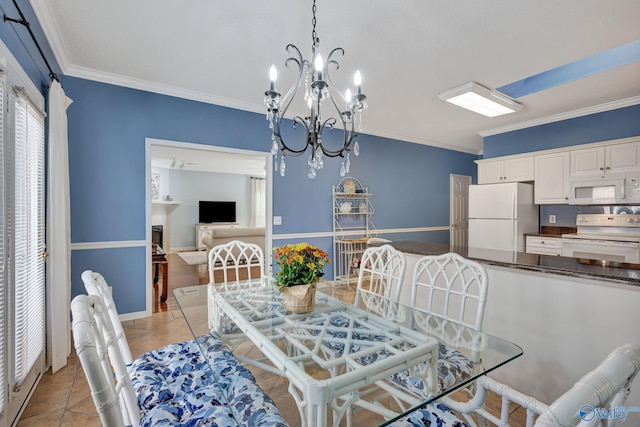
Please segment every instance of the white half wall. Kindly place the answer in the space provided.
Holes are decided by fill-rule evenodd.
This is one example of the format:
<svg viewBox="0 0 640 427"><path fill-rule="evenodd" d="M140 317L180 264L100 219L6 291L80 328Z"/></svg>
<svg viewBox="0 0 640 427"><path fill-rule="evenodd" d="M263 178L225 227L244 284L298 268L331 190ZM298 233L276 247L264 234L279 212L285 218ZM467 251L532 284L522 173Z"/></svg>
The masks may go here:
<svg viewBox="0 0 640 427"><path fill-rule="evenodd" d="M489 290L483 325L484 332L513 342L524 349L523 356L493 371L490 376L546 403L550 404L588 372L595 368L613 349L628 342L640 343L640 287L618 285L611 283L486 265L489 282ZM625 406L640 406L640 381L637 377Z"/></svg>

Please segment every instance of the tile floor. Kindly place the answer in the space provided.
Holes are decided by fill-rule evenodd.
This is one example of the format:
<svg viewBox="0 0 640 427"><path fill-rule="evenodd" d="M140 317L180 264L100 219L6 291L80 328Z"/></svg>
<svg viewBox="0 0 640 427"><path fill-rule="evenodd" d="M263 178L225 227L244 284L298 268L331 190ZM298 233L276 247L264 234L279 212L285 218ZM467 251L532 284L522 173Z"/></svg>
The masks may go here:
<svg viewBox="0 0 640 427"><path fill-rule="evenodd" d="M50 370L43 376L17 425L19 427L47 427L51 426L68 427L86 427L101 426L83 371L73 349L67 366L53 375ZM148 318L122 322L133 355L135 356L171 343L193 338L191 333L171 293L172 288L206 282L206 267L198 266L189 266L177 256L170 256L169 298L166 303L154 305L154 314ZM300 418L294 401L287 391L288 384L286 379L256 368L250 367L260 385L273 399L285 419L293 426L300 426ZM354 417L354 425L378 425L383 418L360 411ZM243 345L238 350L247 355L260 354L259 350L249 344ZM524 409L517 407L512 410L519 415L513 427L524 426ZM184 273L192 270L199 277L198 281Z"/></svg>

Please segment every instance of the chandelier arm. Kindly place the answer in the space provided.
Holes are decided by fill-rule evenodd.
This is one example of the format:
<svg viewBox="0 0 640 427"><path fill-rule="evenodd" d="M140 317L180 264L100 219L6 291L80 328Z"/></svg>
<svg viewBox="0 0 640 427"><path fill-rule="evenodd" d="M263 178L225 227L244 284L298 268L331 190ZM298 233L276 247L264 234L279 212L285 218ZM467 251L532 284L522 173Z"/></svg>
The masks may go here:
<svg viewBox="0 0 640 427"><path fill-rule="evenodd" d="M318 143L324 155L328 157L344 157L344 152L349 150L349 146L354 136L347 138L348 133L345 129L345 140L342 146L339 150L331 150L326 148L323 143ZM327 126L329 130L333 130L334 126L337 122L336 118L330 117L324 121L320 127L320 132L324 131Z"/></svg>
<svg viewBox="0 0 640 427"><path fill-rule="evenodd" d="M299 49L294 44L287 44L286 50L289 54L293 48L298 57L290 57L285 62L285 66L289 67L291 63L295 63L298 68L298 77L282 99L282 108L278 112L278 123L284 118L285 114L294 98L295 93L297 93L299 87L304 73L304 66L305 62Z"/></svg>
<svg viewBox="0 0 640 427"><path fill-rule="evenodd" d="M286 145L280 133L276 134L276 135L282 152L286 154L291 156L296 157L302 154L306 151L310 144L307 138L305 145L300 150L293 149ZM293 118L293 123L294 129L298 123L303 125L305 129L305 134L309 135L309 126L306 120L298 115Z"/></svg>

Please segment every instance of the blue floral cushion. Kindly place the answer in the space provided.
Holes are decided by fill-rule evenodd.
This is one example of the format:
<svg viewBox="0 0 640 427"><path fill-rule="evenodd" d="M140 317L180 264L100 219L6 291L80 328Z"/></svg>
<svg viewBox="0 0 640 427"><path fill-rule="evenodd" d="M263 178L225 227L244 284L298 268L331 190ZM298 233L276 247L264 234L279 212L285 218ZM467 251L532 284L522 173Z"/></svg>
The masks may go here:
<svg viewBox="0 0 640 427"><path fill-rule="evenodd" d="M444 405L440 403L430 404L389 425L396 427L469 427L458 418Z"/></svg>
<svg viewBox="0 0 640 427"><path fill-rule="evenodd" d="M134 390L138 398L138 405L144 413L160 403L181 398L184 394L209 385L215 384L211 371L196 342L192 340L173 344L144 354L135 360L128 368Z"/></svg>
<svg viewBox="0 0 640 427"><path fill-rule="evenodd" d="M440 390L443 390L468 379L471 375L473 371L473 363L460 352L444 345L440 343L439 347L438 366L438 381ZM389 376L390 380L421 397L426 397L428 391L421 377L416 376L412 376L408 369Z"/></svg>
<svg viewBox="0 0 640 427"><path fill-rule="evenodd" d="M197 338L201 345L211 354L215 353L215 360L212 364L214 378L229 403L233 412L240 421L240 425L257 426L287 426L280 414L271 398L256 384L256 380L252 373L244 366L239 363L225 345L218 340L212 339L207 336Z"/></svg>
<svg viewBox="0 0 640 427"><path fill-rule="evenodd" d="M145 414L140 421L139 427L174 426L180 427L203 426L214 426L227 427L240 425L233 415L232 409L225 405L218 398L217 392L212 388L205 388L186 395L181 400L174 400L157 405Z"/></svg>

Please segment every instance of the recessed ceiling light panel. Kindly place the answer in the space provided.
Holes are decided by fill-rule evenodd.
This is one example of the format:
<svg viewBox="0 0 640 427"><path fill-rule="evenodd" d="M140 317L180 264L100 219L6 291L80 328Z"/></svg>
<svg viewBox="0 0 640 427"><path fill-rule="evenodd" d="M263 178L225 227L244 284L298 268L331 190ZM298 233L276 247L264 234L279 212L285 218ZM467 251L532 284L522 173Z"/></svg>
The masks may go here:
<svg viewBox="0 0 640 427"><path fill-rule="evenodd" d="M519 111L523 106L502 93L487 88L474 82L470 82L465 84L443 92L438 95L439 98L446 101L461 107L489 117L494 117Z"/></svg>

